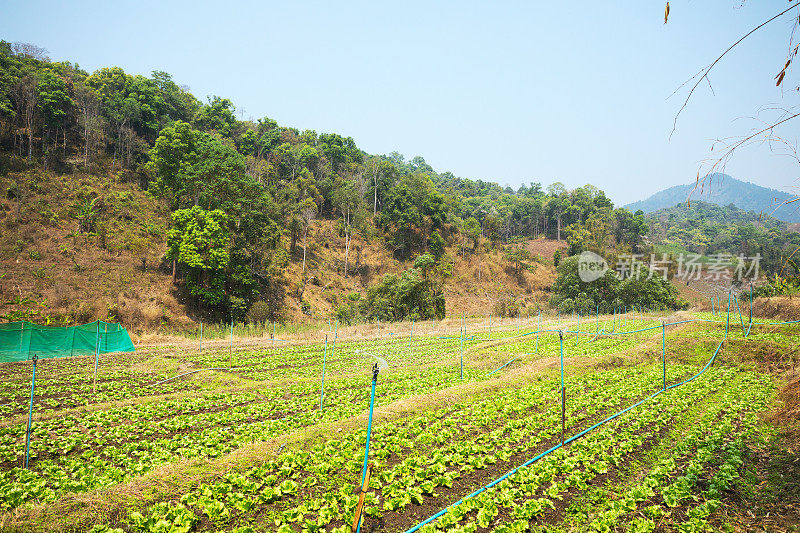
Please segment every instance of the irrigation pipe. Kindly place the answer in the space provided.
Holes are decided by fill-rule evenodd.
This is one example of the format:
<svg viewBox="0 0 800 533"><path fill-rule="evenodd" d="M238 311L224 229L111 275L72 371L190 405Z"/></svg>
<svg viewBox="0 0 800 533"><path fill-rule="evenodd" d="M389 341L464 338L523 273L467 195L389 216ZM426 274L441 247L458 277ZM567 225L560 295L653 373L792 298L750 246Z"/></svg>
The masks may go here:
<svg viewBox="0 0 800 533"><path fill-rule="evenodd" d="M195 370L172 377L146 386L150 387L162 384L184 376L204 371L229 371L240 370L244 367L240 367L238 368L213 368L201 369Z"/></svg>
<svg viewBox="0 0 800 533"><path fill-rule="evenodd" d="M595 429L609 422L663 393L671 389L687 384L703 374L713 363L728 336L728 326L726 326L724 337L704 367L695 375L681 382L671 385L660 390L632 405L610 416L543 452L488 484L442 510L415 526L405 531L405 533L413 533L425 525L442 516L451 508L461 504L466 499L472 498L491 488L516 473L519 469L527 467L547 455L580 438ZM730 313L730 294L729 296L728 317ZM666 323L655 327L665 327Z"/></svg>
<svg viewBox="0 0 800 533"><path fill-rule="evenodd" d="M486 375L488 376L487 377L492 375L502 369L509 365L513 362L520 358L522 356L517 356L512 359L495 370Z"/></svg>

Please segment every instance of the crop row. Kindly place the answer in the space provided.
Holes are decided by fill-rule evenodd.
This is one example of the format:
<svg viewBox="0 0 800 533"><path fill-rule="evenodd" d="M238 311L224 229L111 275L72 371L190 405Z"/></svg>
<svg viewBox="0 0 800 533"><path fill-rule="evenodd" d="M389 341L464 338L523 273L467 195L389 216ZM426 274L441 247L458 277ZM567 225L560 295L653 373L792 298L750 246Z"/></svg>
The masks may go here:
<svg viewBox="0 0 800 533"><path fill-rule="evenodd" d="M374 472L365 510L369 520L383 529L388 524L408 524L408 516L440 499L439 492L454 493L470 491L475 484L486 480L501 466L505 468L552 441L560 430L557 381L543 380L518 389L508 389L469 405L457 405L377 427L372 436ZM364 431L357 431L345 437L317 445L309 452L290 452L246 472L228 474L183 495L179 504L160 503L144 513L131 515L129 523L136 531L150 531L152 525L168 516L179 516L193 527L202 522L213 528L229 528L251 523L293 532L293 523L308 530L345 527L344 521L356 503L351 489L360 471L363 454ZM568 430L575 431L625 402L656 390L658 372L628 369L598 373L569 380ZM674 368L670 373L671 380L686 374L688 368Z"/></svg>
<svg viewBox="0 0 800 533"><path fill-rule="evenodd" d="M369 401L369 377L363 376L330 381L326 386L324 410L319 410L319 381L296 381L284 387L235 393L212 393L196 398L189 397L66 416L34 424L31 448L31 471L18 468L24 449L25 426L21 424L0 429L0 464L5 468L0 473L0 505L8 510L28 501L50 501L67 492L81 492L126 481L160 465L188 457L216 457L255 441L265 440L317 423L344 419L362 412ZM451 366L430 369L422 375L410 371L387 374L378 404L382 405L410 395L433 391L460 382L459 370ZM479 379L484 374L465 368L465 380Z"/></svg>

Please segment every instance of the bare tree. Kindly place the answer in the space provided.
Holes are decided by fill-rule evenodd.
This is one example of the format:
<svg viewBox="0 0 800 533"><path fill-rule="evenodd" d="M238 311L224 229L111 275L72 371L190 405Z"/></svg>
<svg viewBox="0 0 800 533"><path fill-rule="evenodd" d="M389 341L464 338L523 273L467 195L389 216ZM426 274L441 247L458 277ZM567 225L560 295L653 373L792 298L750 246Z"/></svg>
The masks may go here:
<svg viewBox="0 0 800 533"><path fill-rule="evenodd" d="M34 59L45 62L50 62L50 58L48 56L48 51L44 48L30 43L20 42L16 42L11 45L12 52L17 56Z"/></svg>
<svg viewBox="0 0 800 533"><path fill-rule="evenodd" d="M100 101L96 93L90 88L82 84L76 85L76 100L79 108L80 116L80 121L83 127L84 145L83 155L84 157L84 166L88 166L89 156L90 152L94 153L94 148L99 126Z"/></svg>
<svg viewBox="0 0 800 533"><path fill-rule="evenodd" d="M303 221L304 228L303 241L303 254L302 273L305 274L306 260L307 238L308 230L317 213L317 207L315 202L311 199L306 199L301 209L301 217Z"/></svg>
<svg viewBox="0 0 800 533"><path fill-rule="evenodd" d="M33 76L29 74L17 81L12 88L16 106L18 110L18 115L23 122L23 127L28 137L28 148L27 161L29 165L32 159L33 131L37 114L38 90L37 81Z"/></svg>
<svg viewBox="0 0 800 533"><path fill-rule="evenodd" d="M719 139L714 144L712 151L721 146L720 155L712 157L704 161L697 173L695 190L702 189L708 176L719 170L723 170L726 164L740 148L755 143L767 143L771 148L779 146L784 148L788 154L797 160L797 148L785 138L776 133L776 129L800 116L800 107L792 106L787 108L766 108L777 113L769 120L758 118L754 119L758 125L747 134L742 136ZM775 78L777 86L785 90L785 79L800 47L796 42L796 35L800 26L800 0L790 0L788 6L757 25L733 43L709 64L675 90L673 95L691 83L691 87L674 118L673 126L670 137L675 133L678 119L699 86L704 82L711 86L710 75L717 64L736 47L741 45L747 38L777 20L789 15L795 17L789 34L787 55L782 59L782 65ZM797 201L800 197L796 195L792 199L777 205L776 208L785 203ZM667 23L669 12L669 2L665 10L665 23ZM791 88L793 93L800 91L799 86Z"/></svg>

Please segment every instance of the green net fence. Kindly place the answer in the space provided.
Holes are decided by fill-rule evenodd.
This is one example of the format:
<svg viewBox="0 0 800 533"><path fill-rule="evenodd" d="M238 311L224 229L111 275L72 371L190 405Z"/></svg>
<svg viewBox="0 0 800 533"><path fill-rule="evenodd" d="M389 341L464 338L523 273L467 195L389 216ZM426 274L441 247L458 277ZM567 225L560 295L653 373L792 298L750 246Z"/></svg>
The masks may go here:
<svg viewBox="0 0 800 533"><path fill-rule="evenodd" d="M134 346L126 329L119 324L99 321L72 327L54 327L38 325L27 321L21 321L0 324L0 362L28 360L35 354L42 358L54 358L84 355L94 355L96 351L100 353L136 351Z"/></svg>

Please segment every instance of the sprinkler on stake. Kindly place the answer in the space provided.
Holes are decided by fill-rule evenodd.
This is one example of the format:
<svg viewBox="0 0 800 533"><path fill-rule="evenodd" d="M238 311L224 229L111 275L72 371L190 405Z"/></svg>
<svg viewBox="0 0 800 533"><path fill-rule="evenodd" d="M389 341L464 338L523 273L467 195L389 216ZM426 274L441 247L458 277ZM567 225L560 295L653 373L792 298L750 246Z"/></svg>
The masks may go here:
<svg viewBox="0 0 800 533"><path fill-rule="evenodd" d="M376 362L372 369L373 373L371 398L364 460L362 471L362 479L359 494L359 500L356 509L352 526L352 531L356 533L360 532L362 514L365 497L369 482L369 478L372 467L368 462L371 431L374 403L376 383L379 372L379 368Z"/></svg>

